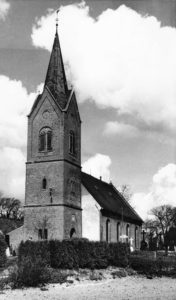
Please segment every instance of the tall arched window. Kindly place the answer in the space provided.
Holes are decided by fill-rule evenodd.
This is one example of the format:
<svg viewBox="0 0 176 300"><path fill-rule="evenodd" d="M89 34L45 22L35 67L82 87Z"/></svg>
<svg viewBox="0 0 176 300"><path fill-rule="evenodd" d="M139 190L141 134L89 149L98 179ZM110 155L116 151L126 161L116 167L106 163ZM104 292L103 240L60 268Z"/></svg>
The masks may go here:
<svg viewBox="0 0 176 300"><path fill-rule="evenodd" d="M110 240L110 221L108 218L106 221L106 241L109 242Z"/></svg>
<svg viewBox="0 0 176 300"><path fill-rule="evenodd" d="M100 229L100 241L103 241L103 226L101 224Z"/></svg>
<svg viewBox="0 0 176 300"><path fill-rule="evenodd" d="M126 227L126 235L127 237L126 238L128 243L129 239L129 224L127 224Z"/></svg>
<svg viewBox="0 0 176 300"><path fill-rule="evenodd" d="M71 154L75 154L75 135L73 131L70 131L69 134L69 151Z"/></svg>
<svg viewBox="0 0 176 300"><path fill-rule="evenodd" d="M42 189L46 189L47 187L47 182L46 178L43 178L42 183Z"/></svg>
<svg viewBox="0 0 176 300"><path fill-rule="evenodd" d="M120 222L118 222L117 225L117 241L121 240L120 239Z"/></svg>
<svg viewBox="0 0 176 300"><path fill-rule="evenodd" d="M135 226L135 248L137 248L137 238L138 232L138 228L139 227Z"/></svg>
<svg viewBox="0 0 176 300"><path fill-rule="evenodd" d="M51 128L47 127L44 128L43 127L39 134L39 151L51 151L52 149L52 132Z"/></svg>

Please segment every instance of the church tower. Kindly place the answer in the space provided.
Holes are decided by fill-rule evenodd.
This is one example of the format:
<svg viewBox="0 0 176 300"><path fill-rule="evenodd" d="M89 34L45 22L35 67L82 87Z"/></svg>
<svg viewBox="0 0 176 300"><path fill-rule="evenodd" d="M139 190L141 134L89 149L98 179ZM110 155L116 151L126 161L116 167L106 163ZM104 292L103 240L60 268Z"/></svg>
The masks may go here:
<svg viewBox="0 0 176 300"><path fill-rule="evenodd" d="M68 89L64 67L56 23L56 32L47 72L43 92L37 98L28 117L28 139L27 152L26 175L25 204L24 233L24 240L30 239L34 240L43 239L63 239L73 236L82 237L82 231L81 187L81 122L76 99L74 91Z"/></svg>

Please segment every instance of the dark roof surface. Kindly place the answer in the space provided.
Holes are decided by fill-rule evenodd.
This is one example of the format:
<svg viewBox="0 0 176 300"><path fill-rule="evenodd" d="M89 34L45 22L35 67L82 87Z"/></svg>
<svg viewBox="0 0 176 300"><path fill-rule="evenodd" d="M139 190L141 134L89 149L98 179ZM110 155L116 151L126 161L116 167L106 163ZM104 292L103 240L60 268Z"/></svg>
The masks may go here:
<svg viewBox="0 0 176 300"><path fill-rule="evenodd" d="M122 212L123 214L124 221L126 220L130 222L130 221L135 223L142 224L143 221L135 211L113 185L112 183L109 184L83 172L82 171L81 176L82 183L87 190L94 198L105 212L108 213L115 215L118 217L122 218Z"/></svg>
<svg viewBox="0 0 176 300"><path fill-rule="evenodd" d="M68 99L68 90L66 78L63 61L60 44L58 35L57 30L55 36L55 37L51 54L47 72L45 82L45 86L47 86L54 97L59 103L59 104L63 109L65 107Z"/></svg>
<svg viewBox="0 0 176 300"><path fill-rule="evenodd" d="M67 83L64 66L61 49L59 39L58 33L56 30L53 46L51 53L47 71L45 81L43 93L44 92L46 86L49 91L61 110L65 109L67 105L72 92L72 90L68 88ZM33 111L37 106L42 96L42 94L38 95L34 103L30 113L29 117Z"/></svg>

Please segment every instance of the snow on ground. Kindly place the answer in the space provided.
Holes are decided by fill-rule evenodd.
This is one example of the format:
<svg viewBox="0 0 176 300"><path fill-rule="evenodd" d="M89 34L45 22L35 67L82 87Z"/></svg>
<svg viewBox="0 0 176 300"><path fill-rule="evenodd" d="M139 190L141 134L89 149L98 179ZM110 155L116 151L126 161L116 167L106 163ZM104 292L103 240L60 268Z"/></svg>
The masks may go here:
<svg viewBox="0 0 176 300"><path fill-rule="evenodd" d="M156 300L176 300L176 279L168 278L164 277L160 278L148 279L146 277L138 276L127 276L127 277L112 279L104 280L95 282L91 281L79 282L75 282L69 286L68 283L61 284L51 284L46 286L43 291L39 288L31 288L19 290L7 290L0 292L0 300L45 300L90 300L116 300L114 299L123 300L149 300L147 299Z"/></svg>

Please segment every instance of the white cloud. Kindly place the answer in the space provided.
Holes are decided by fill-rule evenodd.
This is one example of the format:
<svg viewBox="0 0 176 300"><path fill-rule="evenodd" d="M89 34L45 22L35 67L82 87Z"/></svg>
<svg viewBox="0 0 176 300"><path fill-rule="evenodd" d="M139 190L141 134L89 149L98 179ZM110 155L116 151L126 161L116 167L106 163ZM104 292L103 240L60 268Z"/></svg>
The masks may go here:
<svg viewBox="0 0 176 300"><path fill-rule="evenodd" d="M70 68L69 73L79 96L79 100L93 99L99 106L106 107L112 107L118 110L121 114L126 113L132 115L137 119L141 119L148 124L162 124L172 127L176 126L176 43L176 29L169 27L161 27L160 23L155 17L149 16L143 16L131 9L123 5L116 10L108 9L101 14L96 20L89 16L89 8L85 4L79 5L74 5L64 6L59 13L59 31L64 58L65 62L69 64ZM31 35L33 43L36 47L41 47L50 50L52 45L53 39L52 33L55 29L55 13L50 10L47 15L36 21Z"/></svg>
<svg viewBox="0 0 176 300"><path fill-rule="evenodd" d="M21 150L15 148L5 147L2 149L0 149L0 189L4 194L5 196L9 196L18 198L22 200L24 199L24 195L25 179L24 177L25 173L25 157Z"/></svg>
<svg viewBox="0 0 176 300"><path fill-rule="evenodd" d="M176 204L176 164L169 164L159 170L153 177L153 178L149 193L145 194L146 193L137 193L133 195L132 201L132 205L134 205L139 214L144 218L146 218L148 213L151 209L152 208L157 206L169 204L175 206Z"/></svg>
<svg viewBox="0 0 176 300"><path fill-rule="evenodd" d="M23 87L21 81L12 80L5 76L0 76L0 88L1 92L0 105L1 109L0 110L0 191L3 191L4 195L9 196L7 195L18 197L23 200L24 194L25 158L24 149L26 149L27 135L27 115L30 111L33 102L36 96L36 93L28 93L25 87ZM41 88L41 85L38 87Z"/></svg>
<svg viewBox="0 0 176 300"><path fill-rule="evenodd" d="M116 122L118 121L110 121L105 124L104 134L109 135L117 135L115 134L121 135L121 136L130 138L137 137L140 133L140 132L135 126L127 124Z"/></svg>
<svg viewBox="0 0 176 300"><path fill-rule="evenodd" d="M90 158L85 162L83 163L82 168L83 172L85 172L92 175L93 176L99 178L101 175L103 181L109 181L110 177L110 171L109 169L111 164L111 160L109 156L101 154L100 155L99 153L94 156Z"/></svg>
<svg viewBox="0 0 176 300"><path fill-rule="evenodd" d="M29 112L36 95L35 93L28 94L28 93L25 87L23 87L21 81L12 80L5 76L0 76L0 87L1 93L0 108L1 106L0 113L0 142L1 148L5 146L15 147L18 148L26 145L27 131L26 132L27 122L27 115Z"/></svg>
<svg viewBox="0 0 176 300"><path fill-rule="evenodd" d="M5 19L5 18L10 8L10 3L6 0L0 0L0 19L6 20Z"/></svg>

